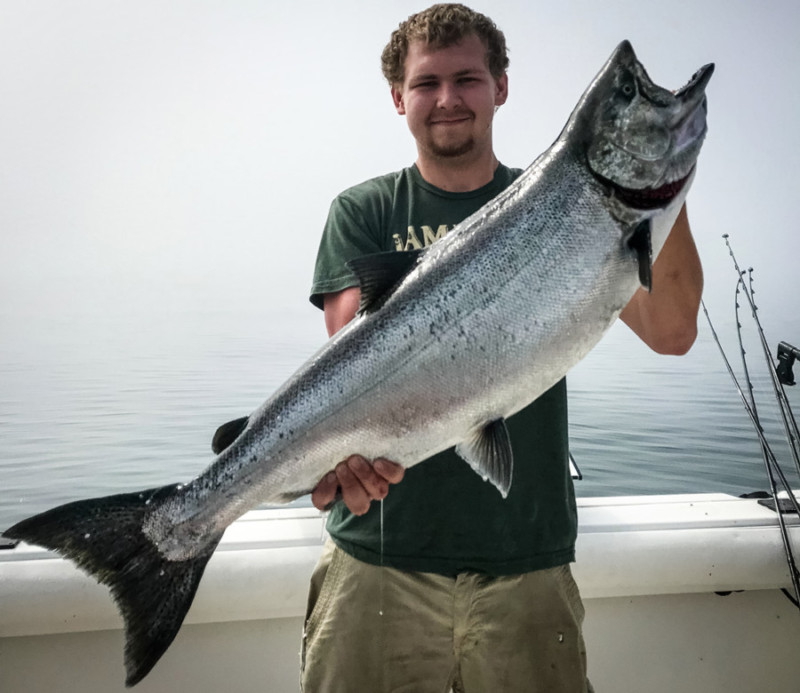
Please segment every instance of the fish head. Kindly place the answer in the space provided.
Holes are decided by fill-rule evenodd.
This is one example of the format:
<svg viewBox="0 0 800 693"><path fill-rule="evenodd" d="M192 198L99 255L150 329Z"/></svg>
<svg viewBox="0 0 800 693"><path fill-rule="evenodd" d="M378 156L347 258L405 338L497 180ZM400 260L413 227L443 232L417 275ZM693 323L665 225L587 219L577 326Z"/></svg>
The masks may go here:
<svg viewBox="0 0 800 693"><path fill-rule="evenodd" d="M582 97L562 135L585 163L593 175L609 192L618 205L632 212L663 209L675 201L690 181L707 130L705 89L714 69L713 63L702 67L685 86L674 92L655 84L637 58L629 42L625 41L620 44Z"/></svg>

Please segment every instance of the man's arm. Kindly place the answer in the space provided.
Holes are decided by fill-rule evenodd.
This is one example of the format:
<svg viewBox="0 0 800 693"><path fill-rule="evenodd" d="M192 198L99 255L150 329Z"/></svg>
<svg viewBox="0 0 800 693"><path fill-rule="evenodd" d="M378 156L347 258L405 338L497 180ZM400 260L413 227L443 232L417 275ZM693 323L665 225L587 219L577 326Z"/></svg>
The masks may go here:
<svg viewBox="0 0 800 693"><path fill-rule="evenodd" d="M377 459L371 463L359 455L354 455L339 464L321 480L311 495L312 502L319 510L324 510L335 500L337 492L341 489L342 498L350 511L357 515L366 514L372 500L382 499L387 495L389 484L399 482L404 476L404 467L384 459ZM360 288L352 287L337 292L324 295L324 316L328 335L332 336L354 318L360 303Z"/></svg>
<svg viewBox="0 0 800 693"><path fill-rule="evenodd" d="M619 317L653 350L662 354L682 355L688 351L696 339L697 331L697 318L703 287L702 267L690 229L685 205L681 210L671 231L653 266L652 291L648 292L640 287Z"/></svg>
<svg viewBox="0 0 800 693"><path fill-rule="evenodd" d="M354 318L359 308L361 293L359 287L350 287L338 292L325 294L323 298L323 309L326 329L330 338Z"/></svg>

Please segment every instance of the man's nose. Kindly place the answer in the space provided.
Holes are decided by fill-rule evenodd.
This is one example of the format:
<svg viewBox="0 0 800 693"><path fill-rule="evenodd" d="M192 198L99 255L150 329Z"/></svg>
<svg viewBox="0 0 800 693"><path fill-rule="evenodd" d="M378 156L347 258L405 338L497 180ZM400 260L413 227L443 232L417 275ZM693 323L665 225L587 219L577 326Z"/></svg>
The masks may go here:
<svg viewBox="0 0 800 693"><path fill-rule="evenodd" d="M437 104L440 108L449 109L458 105L461 101L460 93L456 85L448 82L445 82L440 85L438 96Z"/></svg>

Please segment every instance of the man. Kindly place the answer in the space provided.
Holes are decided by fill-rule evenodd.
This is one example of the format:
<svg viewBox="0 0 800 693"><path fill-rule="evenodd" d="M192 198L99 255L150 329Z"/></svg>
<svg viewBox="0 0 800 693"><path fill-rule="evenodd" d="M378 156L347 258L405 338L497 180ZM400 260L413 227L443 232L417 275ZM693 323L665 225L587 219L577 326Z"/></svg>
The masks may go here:
<svg viewBox="0 0 800 693"><path fill-rule="evenodd" d="M505 500L450 450L406 471L388 461L351 457L323 478L311 497L317 508L327 508L341 490L343 502L334 503L328 522L330 541L312 578L303 647L302 681L304 693L406 691L416 693L512 691L590 691L581 628L583 609L570 569L577 530L574 492L568 468L566 385L563 380L507 422L516 460L514 484ZM333 201L320 246L310 300L324 310L327 331L332 335L355 316L361 296L355 278L344 265L350 259L374 252L408 249L430 244L513 182L522 171L500 165L492 148L493 113L509 96L505 38L489 19L461 5L435 5L402 23L383 52L382 65L397 113L405 116L419 154L414 166L352 187ZM683 209L653 268L653 293L639 290L620 316L654 351L684 354L694 341L703 274Z"/></svg>

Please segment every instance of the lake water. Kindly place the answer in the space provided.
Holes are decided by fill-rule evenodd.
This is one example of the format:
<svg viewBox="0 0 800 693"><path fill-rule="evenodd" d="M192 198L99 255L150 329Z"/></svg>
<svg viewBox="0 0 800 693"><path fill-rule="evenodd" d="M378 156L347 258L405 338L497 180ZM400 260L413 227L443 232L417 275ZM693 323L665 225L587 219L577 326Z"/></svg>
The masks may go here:
<svg viewBox="0 0 800 693"><path fill-rule="evenodd" d="M211 461L210 439L218 424L253 410L324 341L321 314L310 306L297 312L258 309L126 312L61 311L57 314L0 313L0 528L59 503L86 497L141 489L193 478ZM619 324L569 376L571 449L585 477L575 485L580 496L698 492L741 493L768 488L758 442L702 316L700 335L694 349L686 357L662 357L650 352ZM791 466L760 350L754 345L747 348L766 430L787 470ZM800 342L800 320L775 326L774 341ZM738 345L729 321L716 325L738 369ZM798 388L786 389L795 410L800 409Z"/></svg>

